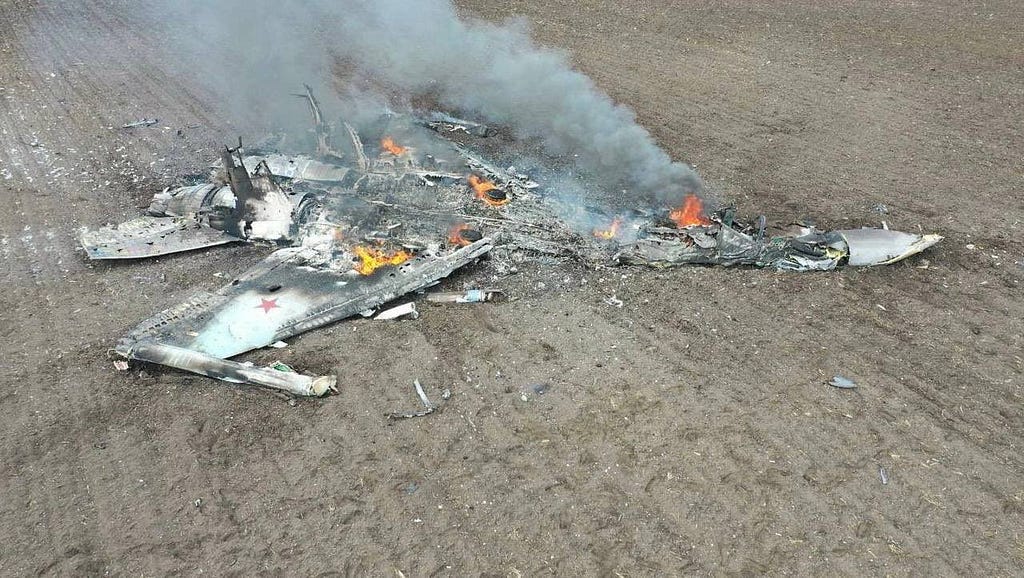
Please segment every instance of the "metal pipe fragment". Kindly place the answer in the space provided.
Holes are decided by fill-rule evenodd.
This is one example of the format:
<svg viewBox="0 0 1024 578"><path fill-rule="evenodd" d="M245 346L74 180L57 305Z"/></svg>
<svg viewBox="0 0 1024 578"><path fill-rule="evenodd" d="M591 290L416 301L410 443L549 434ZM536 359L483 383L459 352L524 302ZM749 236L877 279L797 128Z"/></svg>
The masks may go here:
<svg viewBox="0 0 1024 578"><path fill-rule="evenodd" d="M193 350L151 341L145 341L134 344L124 355L129 358L164 365L233 383L252 384L279 390L300 396L322 396L332 391L336 391L336 377L332 375L324 376L310 376L268 368L253 367L236 362L215 357Z"/></svg>

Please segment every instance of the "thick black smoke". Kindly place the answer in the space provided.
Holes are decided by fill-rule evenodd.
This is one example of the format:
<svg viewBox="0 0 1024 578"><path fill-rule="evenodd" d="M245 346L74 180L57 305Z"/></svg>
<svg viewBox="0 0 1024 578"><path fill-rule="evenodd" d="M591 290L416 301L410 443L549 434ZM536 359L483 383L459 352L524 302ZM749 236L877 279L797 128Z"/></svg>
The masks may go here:
<svg viewBox="0 0 1024 578"><path fill-rule="evenodd" d="M677 201L687 192L700 192L701 180L690 167L673 161L636 122L631 110L615 103L586 76L572 69L563 53L536 46L521 23L498 25L461 19L449 0L167 0L149 0L148 7L134 9L159 22L168 33L168 47L190 52L190 74L200 71L229 97L268 114L295 114L295 102L279 96L304 82L330 88L337 62L412 96L428 95L446 106L510 128L519 136L538 139L550 155L571 155L579 169L616 188L651 195L665 202Z"/></svg>

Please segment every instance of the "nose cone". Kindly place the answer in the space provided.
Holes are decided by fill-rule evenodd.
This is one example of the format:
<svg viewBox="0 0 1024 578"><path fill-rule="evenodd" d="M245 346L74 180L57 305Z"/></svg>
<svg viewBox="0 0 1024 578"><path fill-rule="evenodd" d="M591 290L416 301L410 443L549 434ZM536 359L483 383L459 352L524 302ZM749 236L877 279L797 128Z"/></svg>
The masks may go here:
<svg viewBox="0 0 1024 578"><path fill-rule="evenodd" d="M849 249L849 264L853 266L862 266L885 265L893 263L920 252L939 242L943 237L937 234L919 235L881 229L865 229L843 230L837 231L847 242Z"/></svg>

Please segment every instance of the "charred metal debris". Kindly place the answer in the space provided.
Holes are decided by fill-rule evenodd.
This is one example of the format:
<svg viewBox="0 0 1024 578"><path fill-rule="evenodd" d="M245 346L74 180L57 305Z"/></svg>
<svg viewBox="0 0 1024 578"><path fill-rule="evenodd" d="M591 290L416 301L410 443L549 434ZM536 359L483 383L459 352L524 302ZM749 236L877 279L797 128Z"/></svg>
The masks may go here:
<svg viewBox="0 0 1024 578"><path fill-rule="evenodd" d="M277 251L212 294L203 292L142 322L119 342L115 351L125 358L161 364L232 382L255 384L305 396L325 395L336 387L334 376L313 377L277 368L256 368L227 359L378 307L425 288L489 253L500 259L528 259L541 255L599 265L748 265L793 271L821 271L845 265L868 266L894 263L936 244L942 237L878 229L818 230L810 226L769 233L764 217L750 225L738 222L729 208L706 214L698 196L688 196L676 207L614 215L582 207L513 167L503 168L475 151L474 143L494 133L488 126L437 112L419 115L387 113L370 126L328 125L309 87L304 94L314 121L315 151L305 154L224 148L208 182L166 190L155 195L144 217L82 233L81 242L90 260L140 259L236 242L277 244ZM498 290L435 297L439 301L482 302L501 295Z"/></svg>

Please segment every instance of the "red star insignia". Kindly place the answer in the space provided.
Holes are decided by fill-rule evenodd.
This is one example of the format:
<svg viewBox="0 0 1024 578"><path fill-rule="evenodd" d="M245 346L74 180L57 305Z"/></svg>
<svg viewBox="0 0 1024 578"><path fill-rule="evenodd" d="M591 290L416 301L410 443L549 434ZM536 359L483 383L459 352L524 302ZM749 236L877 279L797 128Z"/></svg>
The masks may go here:
<svg viewBox="0 0 1024 578"><path fill-rule="evenodd" d="M272 309L281 307L277 303L277 298L271 299L265 299L261 298L261 303L255 307L258 308L262 308L265 313L269 313Z"/></svg>

